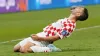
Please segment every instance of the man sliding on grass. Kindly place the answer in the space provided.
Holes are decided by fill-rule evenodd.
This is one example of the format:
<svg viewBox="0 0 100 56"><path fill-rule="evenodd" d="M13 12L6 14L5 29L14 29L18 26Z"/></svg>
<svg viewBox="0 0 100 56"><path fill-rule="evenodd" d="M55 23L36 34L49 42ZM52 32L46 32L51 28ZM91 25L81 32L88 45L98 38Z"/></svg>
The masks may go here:
<svg viewBox="0 0 100 56"><path fill-rule="evenodd" d="M36 34L33 34L29 37L23 40L16 45L14 47L14 52L19 52L23 53L32 52L51 52L62 51L60 49L55 47L53 44L53 42L57 41L55 40L59 40L65 38L67 38L70 34L71 36L71 34L74 30L76 26L76 21L83 21L87 19L88 17L88 10L86 8L79 6L75 7L72 7L71 9L71 13L69 17L67 18L61 19L56 22L53 23L47 26L43 29L43 32L40 32Z"/></svg>

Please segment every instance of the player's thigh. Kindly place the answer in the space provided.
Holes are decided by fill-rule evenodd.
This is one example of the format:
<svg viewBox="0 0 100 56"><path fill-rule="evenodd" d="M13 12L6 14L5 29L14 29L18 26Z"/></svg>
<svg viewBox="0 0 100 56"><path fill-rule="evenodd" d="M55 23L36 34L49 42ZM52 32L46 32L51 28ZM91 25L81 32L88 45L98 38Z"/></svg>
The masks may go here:
<svg viewBox="0 0 100 56"><path fill-rule="evenodd" d="M22 47L27 44L28 40L29 42L28 38L27 38L23 39L23 40L19 42L20 46Z"/></svg>
<svg viewBox="0 0 100 56"><path fill-rule="evenodd" d="M14 52L20 51L20 48L24 46L27 42L27 38L25 39L24 39L14 46Z"/></svg>
<svg viewBox="0 0 100 56"><path fill-rule="evenodd" d="M35 44L28 41L25 45L20 48L20 52L23 53L31 52L33 51L29 48L32 46L35 46Z"/></svg>
<svg viewBox="0 0 100 56"><path fill-rule="evenodd" d="M35 46L36 44L29 41L27 41L27 43L21 48L27 48L27 49L31 47L31 46Z"/></svg>
<svg viewBox="0 0 100 56"><path fill-rule="evenodd" d="M37 45L37 42L35 41L30 37L29 37L27 38L26 38L23 40L19 42L19 43L21 47L25 46L29 46L29 43L31 46L32 43ZM28 44L27 45L27 43L28 43Z"/></svg>

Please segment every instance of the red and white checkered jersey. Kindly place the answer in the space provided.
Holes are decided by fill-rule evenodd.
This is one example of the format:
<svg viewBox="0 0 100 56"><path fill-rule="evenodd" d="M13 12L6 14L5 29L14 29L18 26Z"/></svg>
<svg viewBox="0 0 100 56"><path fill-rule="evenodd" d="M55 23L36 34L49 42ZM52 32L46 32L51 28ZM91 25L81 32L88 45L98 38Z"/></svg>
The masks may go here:
<svg viewBox="0 0 100 56"><path fill-rule="evenodd" d="M56 22L53 23L45 27L43 30L46 34L46 36L52 36L59 35L59 36L61 39L65 37L68 37L74 30L76 26L76 23L71 21L70 19L66 18L62 19L61 19Z"/></svg>

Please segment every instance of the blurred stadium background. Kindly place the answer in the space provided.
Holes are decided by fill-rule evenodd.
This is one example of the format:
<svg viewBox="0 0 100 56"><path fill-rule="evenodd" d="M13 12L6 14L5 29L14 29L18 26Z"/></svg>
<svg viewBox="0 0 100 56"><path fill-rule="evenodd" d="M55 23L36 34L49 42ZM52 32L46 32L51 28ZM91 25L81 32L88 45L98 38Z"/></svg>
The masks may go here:
<svg viewBox="0 0 100 56"><path fill-rule="evenodd" d="M0 56L100 56L100 18L100 0L0 0ZM74 6L79 6L77 5L81 5L86 7L89 11L89 19L87 21L81 22L77 22L77 29L70 37L70 38L65 39L58 41L57 41L54 43L55 45L63 50L63 52L45 53L32 53L28 54L14 53L13 50L13 46L21 40L19 39L22 39L31 35L31 34L41 32L44 27L49 24L61 18L68 17L70 13L69 8L69 7Z"/></svg>

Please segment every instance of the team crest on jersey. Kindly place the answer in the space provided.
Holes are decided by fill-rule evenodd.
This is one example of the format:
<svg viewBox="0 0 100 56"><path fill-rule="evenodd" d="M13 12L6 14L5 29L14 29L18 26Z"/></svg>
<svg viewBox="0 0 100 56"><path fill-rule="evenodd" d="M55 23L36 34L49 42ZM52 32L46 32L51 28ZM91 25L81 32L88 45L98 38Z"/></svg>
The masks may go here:
<svg viewBox="0 0 100 56"><path fill-rule="evenodd" d="M64 30L60 33L64 36L65 36L69 33L65 30Z"/></svg>

